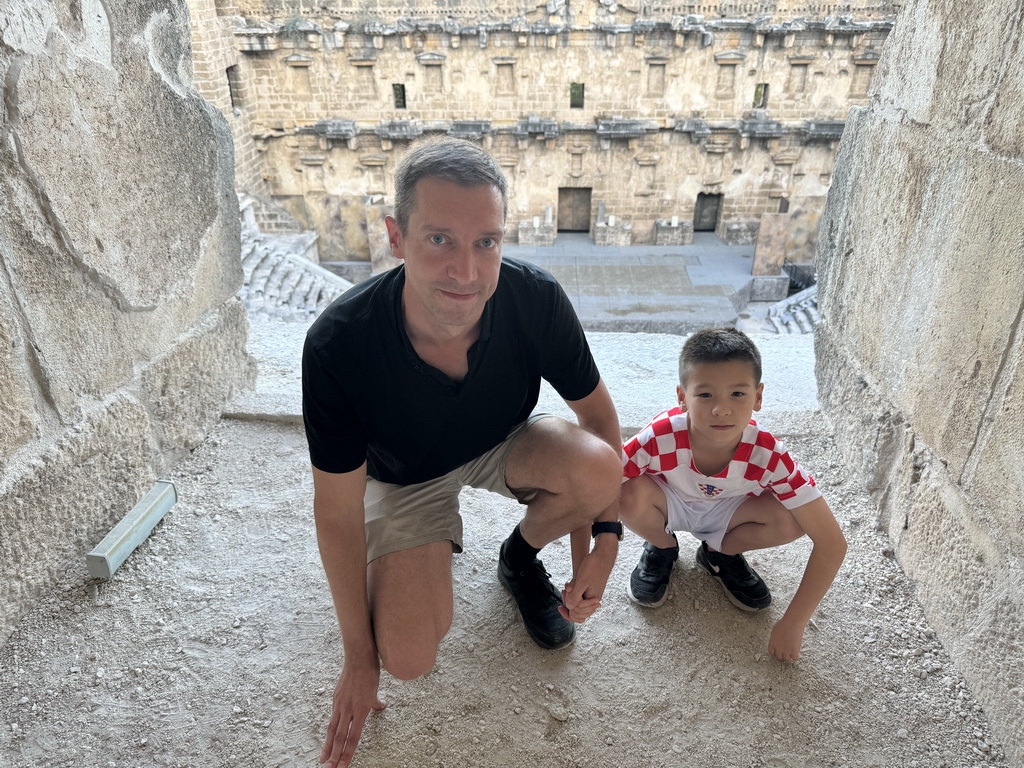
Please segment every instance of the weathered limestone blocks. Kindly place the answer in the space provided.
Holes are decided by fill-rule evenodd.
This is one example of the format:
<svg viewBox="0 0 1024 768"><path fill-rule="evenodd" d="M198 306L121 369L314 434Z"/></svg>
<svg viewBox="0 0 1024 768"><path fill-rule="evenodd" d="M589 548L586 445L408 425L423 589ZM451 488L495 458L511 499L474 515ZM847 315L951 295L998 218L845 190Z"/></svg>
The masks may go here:
<svg viewBox="0 0 1024 768"><path fill-rule="evenodd" d="M595 246L628 246L632 244L633 230L632 223L609 215L607 219L597 222L594 226L593 235Z"/></svg>
<svg viewBox="0 0 1024 768"><path fill-rule="evenodd" d="M553 222L541 220L538 216L532 219L519 221L517 228L518 244L525 246L548 246L552 245L556 236L555 226Z"/></svg>
<svg viewBox="0 0 1024 768"><path fill-rule="evenodd" d="M1019 381L1024 369L1024 266L1019 220L1024 174L1020 136L1024 83L1013 75L1024 63L1024 26L1017 3L1004 1L973 10L968 24L960 7L927 0L907 5L882 59L872 108L851 112L838 157L834 181L822 221L819 255L819 297L825 319L817 331L819 390L848 460L865 474L881 508L880 526L890 534L902 566L917 584L920 600L1003 740L1011 760L1024 761L1022 692L1024 688L1024 586L1018 577L1024 567L1024 480L1019 461L1020 426L1024 421L1024 398Z"/></svg>
<svg viewBox="0 0 1024 768"><path fill-rule="evenodd" d="M0 642L40 590L78 559L146 492L157 475L200 441L233 393L251 379L244 310L235 296L241 281L238 206L234 190L230 137L223 116L198 96L193 84L185 3L148 0L125 5L86 0L70 5L11 0L0 18L0 103L0 439Z"/></svg>
<svg viewBox="0 0 1024 768"><path fill-rule="evenodd" d="M0 568L4 574L0 589L0 643L10 634L18 620L47 585L55 583L71 564L77 564L85 576L85 553L92 549L116 520L125 513L146 493L158 477L152 464L158 448L153 444L150 419L143 405L125 394L114 395L110 400L96 405L75 425L60 434L53 443L41 447L28 461L5 467L0 488Z"/></svg>
<svg viewBox="0 0 1024 768"><path fill-rule="evenodd" d="M675 219L659 220L655 222L653 240L655 245L664 246L689 245L693 240L693 228L692 221L686 221Z"/></svg>

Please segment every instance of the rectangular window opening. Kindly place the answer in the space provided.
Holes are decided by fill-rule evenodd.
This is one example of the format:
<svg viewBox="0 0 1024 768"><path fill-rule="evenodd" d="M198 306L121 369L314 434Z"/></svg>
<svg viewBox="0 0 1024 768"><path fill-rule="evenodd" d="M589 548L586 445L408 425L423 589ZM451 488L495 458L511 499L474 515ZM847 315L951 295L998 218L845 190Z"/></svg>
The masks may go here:
<svg viewBox="0 0 1024 768"><path fill-rule="evenodd" d="M228 83L231 105L236 114L240 113L244 102L240 75L239 70L237 65L233 65L226 68L226 74Z"/></svg>
<svg viewBox="0 0 1024 768"><path fill-rule="evenodd" d="M758 109L767 109L768 103L769 83L758 83L755 88L753 103L753 108Z"/></svg>
<svg viewBox="0 0 1024 768"><path fill-rule="evenodd" d="M393 84L392 86L394 101L394 107L397 109L406 109L406 92L404 84Z"/></svg>
<svg viewBox="0 0 1024 768"><path fill-rule="evenodd" d="M806 89L808 69L808 64L793 64L790 68L787 86L787 91L791 94L800 94L805 93Z"/></svg>
<svg viewBox="0 0 1024 768"><path fill-rule="evenodd" d="M499 63L497 66L497 91L499 95L513 95L515 91L514 73L513 64L509 63Z"/></svg>
<svg viewBox="0 0 1024 768"><path fill-rule="evenodd" d="M654 96L660 96L664 95L665 89L665 81L666 65L661 63L653 63L649 65L648 76L648 94Z"/></svg>
<svg viewBox="0 0 1024 768"><path fill-rule="evenodd" d="M869 89L874 66L864 65L854 65L853 72L850 95L854 97L863 97L867 96Z"/></svg>
<svg viewBox="0 0 1024 768"><path fill-rule="evenodd" d="M576 109L580 109L584 108L584 93L585 85L581 83L570 83L570 108Z"/></svg>
<svg viewBox="0 0 1024 768"><path fill-rule="evenodd" d="M732 99L734 95L735 76L736 66L732 65L721 65L718 70L715 96L720 99Z"/></svg>

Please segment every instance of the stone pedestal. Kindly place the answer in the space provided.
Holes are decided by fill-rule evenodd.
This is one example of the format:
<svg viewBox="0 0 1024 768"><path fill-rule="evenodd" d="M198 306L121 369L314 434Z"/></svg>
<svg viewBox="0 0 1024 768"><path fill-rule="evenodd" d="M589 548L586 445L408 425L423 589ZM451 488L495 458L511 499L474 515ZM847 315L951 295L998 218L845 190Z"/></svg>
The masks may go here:
<svg viewBox="0 0 1024 768"><path fill-rule="evenodd" d="M632 223L618 220L613 223L608 221L596 223L594 230L594 243L598 246L628 246L632 244Z"/></svg>
<svg viewBox="0 0 1024 768"><path fill-rule="evenodd" d="M693 228L692 221L679 220L674 225L671 220L659 220L654 224L653 239L654 245L665 246L687 245L693 242Z"/></svg>
<svg viewBox="0 0 1024 768"><path fill-rule="evenodd" d="M554 242L556 232L553 223L533 219L520 221L518 225L518 244L524 246L551 246Z"/></svg>

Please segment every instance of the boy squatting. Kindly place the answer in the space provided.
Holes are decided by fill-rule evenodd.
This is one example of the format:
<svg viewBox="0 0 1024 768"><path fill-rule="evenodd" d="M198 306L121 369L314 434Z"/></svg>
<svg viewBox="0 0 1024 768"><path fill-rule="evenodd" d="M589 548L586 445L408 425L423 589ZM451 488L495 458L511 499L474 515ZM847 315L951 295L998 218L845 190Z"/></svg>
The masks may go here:
<svg viewBox="0 0 1024 768"><path fill-rule="evenodd" d="M779 442L750 418L762 406L761 358L756 347L747 335L730 327L698 331L685 342L679 361L678 406L662 413L623 446L624 476L620 500L620 517L625 526L646 540L643 551L629 581L628 596L642 606L658 607L666 600L669 578L680 549L674 531L686 531L702 542L696 552L696 564L720 582L730 602L745 611L760 611L772 603L766 583L746 561L742 552L779 546L808 535L814 544L802 580L788 608L771 630L768 651L779 660L798 660L806 624L834 579L847 551L846 541L831 510L812 479Z"/></svg>

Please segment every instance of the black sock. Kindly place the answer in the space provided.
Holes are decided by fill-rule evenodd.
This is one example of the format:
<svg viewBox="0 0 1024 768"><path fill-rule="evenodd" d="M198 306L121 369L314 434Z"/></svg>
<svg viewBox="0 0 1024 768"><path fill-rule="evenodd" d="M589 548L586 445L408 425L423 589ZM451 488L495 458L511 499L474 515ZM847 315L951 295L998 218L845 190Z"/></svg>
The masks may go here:
<svg viewBox="0 0 1024 768"><path fill-rule="evenodd" d="M518 570L526 566L534 560L540 552L539 548L532 547L522 536L519 525L517 525L507 540L504 553L505 563L514 570Z"/></svg>

